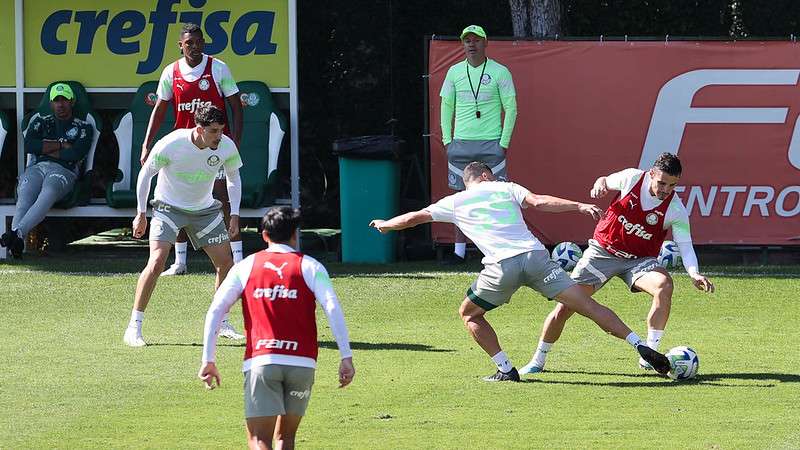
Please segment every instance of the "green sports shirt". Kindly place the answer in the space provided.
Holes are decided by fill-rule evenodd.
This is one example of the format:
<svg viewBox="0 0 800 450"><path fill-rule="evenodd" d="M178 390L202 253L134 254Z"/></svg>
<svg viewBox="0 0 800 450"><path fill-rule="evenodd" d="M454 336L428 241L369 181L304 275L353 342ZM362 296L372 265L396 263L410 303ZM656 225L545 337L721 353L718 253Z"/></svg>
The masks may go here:
<svg viewBox="0 0 800 450"><path fill-rule="evenodd" d="M504 148L508 148L516 119L517 112L516 101L516 94L511 73L506 67L487 57L485 71L483 64L473 68L466 59L454 65L448 70L440 92L442 100L441 111L441 123L443 142L446 146L452 139L467 140L493 140L500 139L500 145ZM452 126L455 112L455 134ZM480 112L480 118L476 118L476 110ZM501 112L505 112L504 119Z"/></svg>

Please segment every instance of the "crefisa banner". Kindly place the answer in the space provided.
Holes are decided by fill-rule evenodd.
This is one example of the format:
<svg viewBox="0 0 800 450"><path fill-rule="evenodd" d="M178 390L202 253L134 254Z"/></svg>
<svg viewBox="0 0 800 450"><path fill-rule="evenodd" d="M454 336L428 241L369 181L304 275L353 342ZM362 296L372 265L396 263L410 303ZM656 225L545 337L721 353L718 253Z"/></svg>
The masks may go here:
<svg viewBox="0 0 800 450"><path fill-rule="evenodd" d="M658 42L579 42L489 41L487 55L510 68L517 92L518 116L508 154L508 177L536 193L549 194L607 207L614 196L592 201L588 194L596 178L630 167L648 168L661 152L677 153L684 168L677 191L690 213L692 238L698 244L800 245L800 51L798 44L791 42L704 42L688 41ZM429 52L429 95L432 201L453 193L447 187L447 160L441 140L439 91L449 66L465 59L460 42L432 40ZM577 213L547 213L526 211L525 218L532 231L548 245L566 240L584 244L591 236L595 221ZM434 225L433 235L436 242L452 242L452 225Z"/></svg>
<svg viewBox="0 0 800 450"><path fill-rule="evenodd" d="M77 80L89 87L137 87L148 80L157 80L165 66L181 57L178 45L182 23L192 22L202 26L206 43L205 52L225 61L238 81L247 80L262 80L272 88L289 88L289 8L287 0L131 0L123 1L73 0L69 2L45 0L24 0L23 7L25 87L45 87L55 79ZM0 48L0 86L14 86L14 0L0 0L3 13L0 23L0 36L5 37Z"/></svg>

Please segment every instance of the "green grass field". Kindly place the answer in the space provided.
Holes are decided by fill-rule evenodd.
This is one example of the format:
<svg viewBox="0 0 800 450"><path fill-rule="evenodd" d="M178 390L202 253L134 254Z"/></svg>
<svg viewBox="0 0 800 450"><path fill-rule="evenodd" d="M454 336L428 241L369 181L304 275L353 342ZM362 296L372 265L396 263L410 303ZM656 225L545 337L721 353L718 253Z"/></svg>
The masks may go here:
<svg viewBox="0 0 800 450"><path fill-rule="evenodd" d="M444 272L432 263L360 267L329 264L349 325L357 373L354 383L346 389L336 388L337 353L323 314L319 312L321 348L315 390L297 442L299 448L459 448L684 448L703 449L800 448L800 355L797 344L800 340L800 271L795 268L773 268L773 276L714 276L718 292L709 296L693 289L685 275L677 275L673 313L661 349L684 344L697 349L702 363L696 382L676 383L639 370L636 353L626 343L606 335L587 319L575 317L550 355L547 372L518 383L487 384L479 379L495 370L490 360L471 340L457 315L458 304L475 273ZM120 342L129 316L136 277L146 258L140 248L114 253L96 252L0 263L3 285L0 296L0 355L4 363L0 393L0 448L244 448L241 362L243 346L222 340L217 360L223 376L221 389L206 392L195 375L199 366L204 315L211 298L213 281L209 272L161 280L148 310L143 332L151 345L143 349L129 349ZM509 304L489 314L505 349L519 368L528 361L543 320L554 305L525 288ZM622 282L613 281L595 297L615 310L641 336L650 299L627 293ZM207 266L196 253L189 260L195 272ZM239 304L232 315L241 330Z"/></svg>

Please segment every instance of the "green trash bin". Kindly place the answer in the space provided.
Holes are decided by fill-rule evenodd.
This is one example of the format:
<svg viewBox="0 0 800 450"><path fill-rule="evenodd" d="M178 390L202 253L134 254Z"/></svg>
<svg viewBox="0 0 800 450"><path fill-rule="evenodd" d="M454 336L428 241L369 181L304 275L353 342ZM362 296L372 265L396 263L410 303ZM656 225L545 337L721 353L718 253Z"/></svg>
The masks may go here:
<svg viewBox="0 0 800 450"><path fill-rule="evenodd" d="M342 262L353 263L390 263L396 259L396 233L381 234L376 230L369 227L369 222L376 218L387 219L397 215L399 199L399 163L396 157L401 141L392 136L365 136L356 138L341 139L334 142L333 149L339 160L341 234Z"/></svg>

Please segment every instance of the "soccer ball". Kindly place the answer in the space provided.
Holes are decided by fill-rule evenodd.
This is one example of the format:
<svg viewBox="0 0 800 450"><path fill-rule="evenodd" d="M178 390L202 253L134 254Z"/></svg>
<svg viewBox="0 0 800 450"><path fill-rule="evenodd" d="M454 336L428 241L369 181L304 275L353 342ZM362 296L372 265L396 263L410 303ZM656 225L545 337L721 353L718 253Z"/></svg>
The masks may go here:
<svg viewBox="0 0 800 450"><path fill-rule="evenodd" d="M681 260L678 245L673 241L668 240L663 242L657 259L659 264L660 265L665 268L677 267Z"/></svg>
<svg viewBox="0 0 800 450"><path fill-rule="evenodd" d="M582 252L579 246L571 242L561 242L554 247L551 255L551 259L561 265L564 270L571 271L575 266L582 255Z"/></svg>
<svg viewBox="0 0 800 450"><path fill-rule="evenodd" d="M684 381L695 377L699 369L699 359L697 353L692 349L686 346L673 347L665 356L670 360L671 369L667 375L674 380Z"/></svg>

